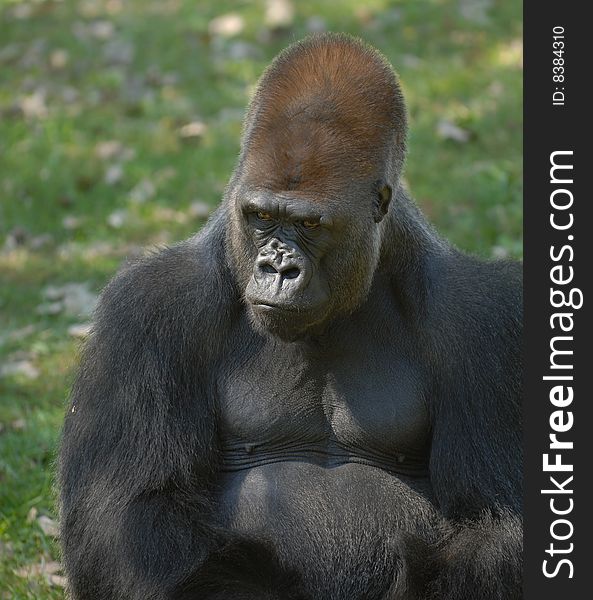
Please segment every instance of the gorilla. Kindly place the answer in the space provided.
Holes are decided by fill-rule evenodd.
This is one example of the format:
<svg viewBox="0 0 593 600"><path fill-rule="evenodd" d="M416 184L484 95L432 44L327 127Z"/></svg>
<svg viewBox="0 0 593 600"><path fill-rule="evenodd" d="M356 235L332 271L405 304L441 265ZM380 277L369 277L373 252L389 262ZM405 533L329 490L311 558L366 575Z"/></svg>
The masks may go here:
<svg viewBox="0 0 593 600"><path fill-rule="evenodd" d="M126 266L104 289L67 412L60 451L61 537L71 596L77 600L285 600L513 600L521 598L522 565L521 332L522 323L521 266L512 262L479 260L464 254L437 235L401 185L408 119L400 87L391 66L378 52L350 36L324 33L294 44L278 56L262 76L246 116L239 160L219 208L197 236Z"/></svg>

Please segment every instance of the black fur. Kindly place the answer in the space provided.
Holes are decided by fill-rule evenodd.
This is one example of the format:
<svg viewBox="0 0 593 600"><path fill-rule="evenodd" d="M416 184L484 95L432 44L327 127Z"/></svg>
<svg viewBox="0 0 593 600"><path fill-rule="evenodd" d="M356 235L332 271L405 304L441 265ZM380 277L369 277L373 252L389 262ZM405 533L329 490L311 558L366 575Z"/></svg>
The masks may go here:
<svg viewBox="0 0 593 600"><path fill-rule="evenodd" d="M517 263L480 261L462 254L437 236L399 184L403 149L402 123L391 138L394 150L377 167L382 173L348 182L348 192L332 205L332 189L324 188L332 208L347 224L318 258L318 245L273 233L310 261L313 277L325 277L332 295L309 323L299 294L277 296L296 310L289 317L260 317L244 296L258 252L240 207L252 191L246 183L246 154L254 151L248 137L258 130L258 112L275 69L285 69L292 56L289 50L267 75L248 115L243 153L220 208L198 236L124 268L104 290L65 420L60 461L62 545L72 598L76 600L312 599L322 600L518 600L521 596L521 269ZM293 52L314 52L333 44L352 44L354 53L370 51L347 37L323 36ZM377 217L377 180L384 198L394 196ZM404 115L395 79L396 114ZM400 463L392 448L406 448ZM373 63L384 78L384 62ZM290 194L279 195L290 209Z"/></svg>

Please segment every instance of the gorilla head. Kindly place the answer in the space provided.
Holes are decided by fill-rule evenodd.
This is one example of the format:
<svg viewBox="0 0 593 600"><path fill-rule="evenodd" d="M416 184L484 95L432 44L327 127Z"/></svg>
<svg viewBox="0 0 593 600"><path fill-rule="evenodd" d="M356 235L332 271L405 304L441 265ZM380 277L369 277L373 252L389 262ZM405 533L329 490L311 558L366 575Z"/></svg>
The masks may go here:
<svg viewBox="0 0 593 600"><path fill-rule="evenodd" d="M393 191L397 188L405 155L406 113L401 92L392 68L382 56L359 41L343 35L323 35L291 46L274 61L260 80L246 118L240 158L226 195L232 222L228 232L235 270L253 324L282 338L295 339L318 330L331 319L353 311L367 296L380 255L382 231Z"/></svg>

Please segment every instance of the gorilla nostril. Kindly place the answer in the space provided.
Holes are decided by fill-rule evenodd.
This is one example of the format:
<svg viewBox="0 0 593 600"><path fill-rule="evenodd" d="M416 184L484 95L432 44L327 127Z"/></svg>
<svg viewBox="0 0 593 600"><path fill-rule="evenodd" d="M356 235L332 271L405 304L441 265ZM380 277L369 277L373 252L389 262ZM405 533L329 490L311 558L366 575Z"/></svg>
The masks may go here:
<svg viewBox="0 0 593 600"><path fill-rule="evenodd" d="M271 264L267 263L262 265L261 264L260 268L263 272L271 274L277 274L278 272Z"/></svg>
<svg viewBox="0 0 593 600"><path fill-rule="evenodd" d="M294 279L298 277L301 271L297 268L291 268L284 271L282 272L282 276L286 279Z"/></svg>

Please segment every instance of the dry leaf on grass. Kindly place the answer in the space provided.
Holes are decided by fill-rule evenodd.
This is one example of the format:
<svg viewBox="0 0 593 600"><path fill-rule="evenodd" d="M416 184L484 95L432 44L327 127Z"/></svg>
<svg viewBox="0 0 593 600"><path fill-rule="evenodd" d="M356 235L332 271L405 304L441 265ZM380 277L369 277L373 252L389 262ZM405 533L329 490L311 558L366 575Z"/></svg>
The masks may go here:
<svg viewBox="0 0 593 600"><path fill-rule="evenodd" d="M37 522L44 534L51 537L59 537L59 527L57 522L51 518L45 515L43 515L37 518Z"/></svg>
<svg viewBox="0 0 593 600"><path fill-rule="evenodd" d="M27 565L15 570L14 573L19 577L30 579L31 578L35 578L41 576L48 576L56 574L62 570L62 565L56 561L46 561L42 560L40 563Z"/></svg>
<svg viewBox="0 0 593 600"><path fill-rule="evenodd" d="M72 325L68 329L68 334L72 337L84 339L90 334L92 327L92 323L81 323Z"/></svg>
<svg viewBox="0 0 593 600"><path fill-rule="evenodd" d="M38 378L41 372L34 366L30 360L18 360L13 362L7 362L1 365L0 366L0 378L5 377L19 375L32 380Z"/></svg>
<svg viewBox="0 0 593 600"><path fill-rule="evenodd" d="M228 14L222 15L210 21L208 28L210 34L225 37L231 37L237 35L243 31L244 27L244 22L242 17L235 13L230 13Z"/></svg>
<svg viewBox="0 0 593 600"><path fill-rule="evenodd" d="M48 576L48 580L49 582L52 586L65 588L67 584L67 578L64 576L53 574Z"/></svg>
<svg viewBox="0 0 593 600"><path fill-rule="evenodd" d="M265 24L271 29L281 29L290 27L294 21L295 11L293 3L289 0L266 0Z"/></svg>
<svg viewBox="0 0 593 600"><path fill-rule="evenodd" d="M51 302L42 304L37 307L38 314L57 314L62 311L71 316L90 316L94 310L97 300L97 294L91 291L89 283L69 283L59 286L50 285L43 290L43 294L46 300Z"/></svg>
<svg viewBox="0 0 593 600"><path fill-rule="evenodd" d="M460 143L465 143L469 141L471 135L470 132L445 119L441 119L437 125L437 133L441 138L451 140Z"/></svg>

